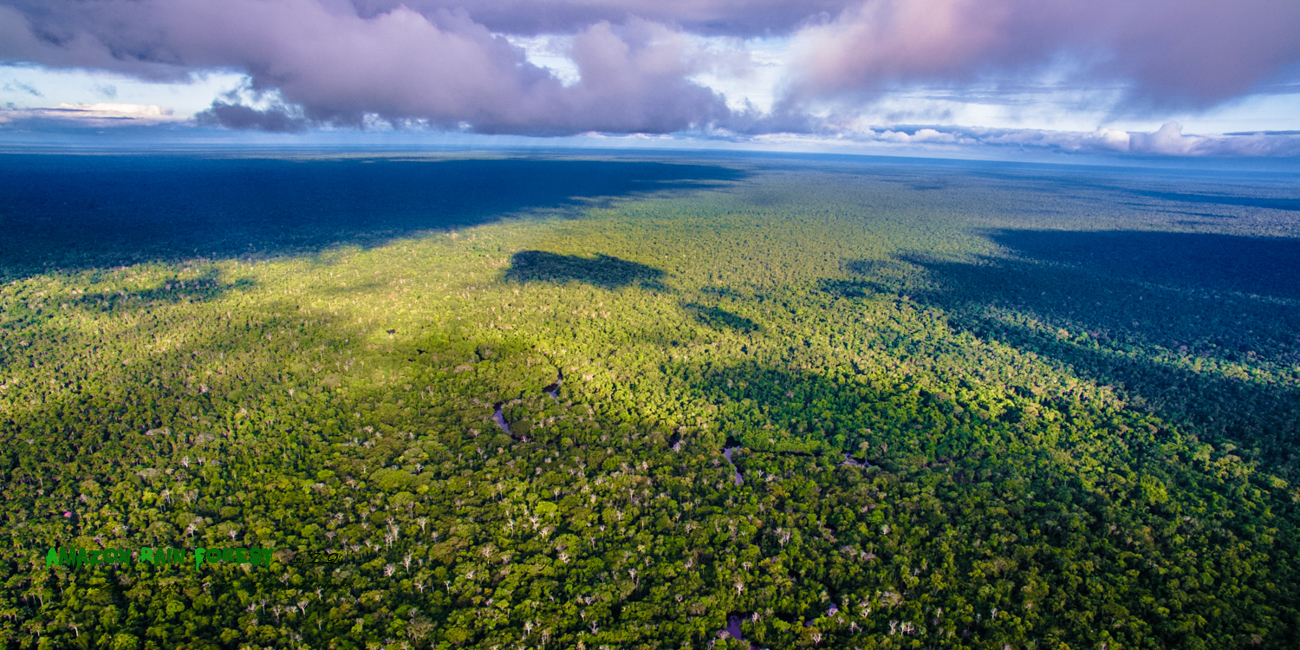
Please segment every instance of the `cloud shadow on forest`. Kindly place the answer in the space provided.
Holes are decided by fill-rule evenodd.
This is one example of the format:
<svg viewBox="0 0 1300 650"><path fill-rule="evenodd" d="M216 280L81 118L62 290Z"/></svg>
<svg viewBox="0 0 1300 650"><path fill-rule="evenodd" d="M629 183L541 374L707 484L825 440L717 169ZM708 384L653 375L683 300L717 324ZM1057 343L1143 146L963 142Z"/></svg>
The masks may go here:
<svg viewBox="0 0 1300 650"><path fill-rule="evenodd" d="M223 282L214 269L209 269L196 278L185 280L174 278L157 282L153 286L134 291L100 292L87 293L78 297L71 305L94 311L110 310L116 307L131 307L140 308L158 305L167 305L185 302L193 303L215 301L233 290L241 290L253 288L257 284L249 278L240 278L232 282Z"/></svg>
<svg viewBox="0 0 1300 650"><path fill-rule="evenodd" d="M709 306L691 302L683 305L683 309L692 314L697 321L704 325L718 329L728 329L743 333L751 333L761 329L758 323L750 319L715 306Z"/></svg>
<svg viewBox="0 0 1300 650"><path fill-rule="evenodd" d="M841 368L821 372L775 367L747 360L734 365L678 363L673 371L716 407L718 445L739 446L743 451L732 459L744 473L746 462L759 457L768 463L783 457L792 462L805 462L816 456L837 466L845 462L844 453L894 472L926 468L951 461L969 452L972 439L935 434L960 421L973 419L973 412L958 416L951 398L906 384L876 385L860 382L853 369ZM895 407L900 402L923 406L903 412ZM880 420L864 426L863 414L872 414Z"/></svg>
<svg viewBox="0 0 1300 650"><path fill-rule="evenodd" d="M473 226L526 215L577 215L582 208L649 193L686 192L714 187L744 178L744 171L716 165L636 161L517 159L468 160L354 159L227 159L179 156L0 155L0 229L0 276L23 277L56 269L76 271L158 261L171 262L197 258L264 258L288 255L313 255L338 246L380 247L393 239L431 231Z"/></svg>
<svg viewBox="0 0 1300 650"><path fill-rule="evenodd" d="M989 239L1009 249L1017 257L952 260L911 253L883 261L856 261L845 264L851 279L823 281L822 289L850 299L880 292L909 295L912 299L944 309L953 327L1059 361L1082 377L1124 388L1129 395L1139 397L1169 421L1190 422L1203 431L1262 446L1273 460L1299 472L1294 443L1300 440L1300 392L1224 373L1217 364L1268 362L1285 365L1295 361L1300 321L1293 302L1300 298L1300 241L1204 234L1157 232L1082 232L1012 230L989 233ZM1185 359L1201 358L1212 365L1196 372L1170 360L1181 355ZM1155 356L1151 344L1166 351Z"/></svg>
<svg viewBox="0 0 1300 650"><path fill-rule="evenodd" d="M1295 196L1292 179L1285 175L1267 173L1251 174L1246 184L1241 184L1245 177L1235 175L1225 178L1221 173L1180 171L1178 181L1185 182L1200 178L1226 190L1217 192L1177 191L1132 187L1134 177L1152 174L1148 179L1168 184L1170 177L1155 170L1115 172L1065 176L1046 175L1033 171L1010 168L984 168L969 170L969 175L1002 183L1004 189L1050 194L1056 197L1075 196L1101 201L1109 205L1119 204L1140 211L1186 213L1219 218L1240 216L1240 208L1288 211L1300 211L1300 197ZM1198 209L1220 210L1227 213L1213 214L1191 212ZM1277 196L1279 190L1289 195Z"/></svg>
<svg viewBox="0 0 1300 650"><path fill-rule="evenodd" d="M1129 202L1120 202L1117 204L1140 211L1165 215L1175 215L1185 217L1196 217L1218 221L1241 218L1239 214L1228 214L1190 211L1191 210L1157 209L1148 204ZM1194 220L1186 220L1182 221L1172 221L1179 224L1190 223L1194 224L1215 223L1215 221Z"/></svg>
<svg viewBox="0 0 1300 650"><path fill-rule="evenodd" d="M511 264L505 273L505 280L522 283L535 282L547 282L560 283L575 281L593 285L606 289L614 289L635 284L651 289L663 291L667 289L662 280L667 275L664 271L642 264L604 255L588 258L534 250L516 252L511 258Z"/></svg>
<svg viewBox="0 0 1300 650"><path fill-rule="evenodd" d="M1287 299L1300 299L1300 240L1245 237L1210 233L1139 231L1069 231L1008 230L992 233L989 239L1022 257L1038 261L1073 266L1088 272L1106 275L1126 281L1144 282L1212 291L1231 291Z"/></svg>
<svg viewBox="0 0 1300 650"><path fill-rule="evenodd" d="M1128 192L1140 196L1156 199L1161 201L1257 208L1291 211L1300 211L1300 199L1293 198L1260 197L1225 194L1208 194L1186 193L1129 189Z"/></svg>

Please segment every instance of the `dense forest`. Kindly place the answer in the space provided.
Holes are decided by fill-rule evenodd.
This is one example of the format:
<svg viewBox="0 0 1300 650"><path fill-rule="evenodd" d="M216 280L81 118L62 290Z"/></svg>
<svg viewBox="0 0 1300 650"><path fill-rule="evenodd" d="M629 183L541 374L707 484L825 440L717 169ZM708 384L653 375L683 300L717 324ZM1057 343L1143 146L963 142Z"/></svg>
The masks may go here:
<svg viewBox="0 0 1300 650"><path fill-rule="evenodd" d="M0 641L14 648L916 648L1296 648L1300 641L1300 201L1294 176L826 157L588 157L312 156L245 158L5 155L0 168L0 466L4 548L0 563ZM155 562L143 550L272 549L270 564ZM50 548L132 551L130 560L83 567L46 562Z"/></svg>

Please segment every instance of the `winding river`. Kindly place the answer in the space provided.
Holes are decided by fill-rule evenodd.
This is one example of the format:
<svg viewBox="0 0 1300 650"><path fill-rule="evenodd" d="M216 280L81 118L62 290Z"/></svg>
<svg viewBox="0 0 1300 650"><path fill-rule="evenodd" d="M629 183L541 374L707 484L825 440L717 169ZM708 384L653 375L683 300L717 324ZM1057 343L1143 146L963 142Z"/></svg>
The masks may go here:
<svg viewBox="0 0 1300 650"><path fill-rule="evenodd" d="M493 420L499 428L501 428L504 432L513 436L508 424L504 418L503 411L503 403L496 403L494 407L494 413L492 417Z"/></svg>
<svg viewBox="0 0 1300 650"><path fill-rule="evenodd" d="M563 382L564 379L562 370L557 369L557 378L555 382L543 388L543 392L547 393L553 398L558 400L558 391Z"/></svg>
<svg viewBox="0 0 1300 650"><path fill-rule="evenodd" d="M728 616L728 625L717 633L720 638L725 634L737 640L745 641L741 628L741 617L735 613ZM750 650L756 650L753 644L749 642L748 646Z"/></svg>
<svg viewBox="0 0 1300 650"><path fill-rule="evenodd" d="M735 473L734 484L738 486L743 485L744 479L732 460L733 451L742 447L739 445L724 446L723 455ZM844 458L842 465L863 468L875 467L870 461L864 460L860 461L856 459L848 452L843 452ZM813 457L821 455L825 452L771 451L751 451L751 453L762 453L782 455Z"/></svg>
<svg viewBox="0 0 1300 650"><path fill-rule="evenodd" d="M732 452L739 447L733 446L729 447L725 447L723 451L723 455L734 470L734 484L738 486L742 485L744 481L742 476L738 469L732 461Z"/></svg>

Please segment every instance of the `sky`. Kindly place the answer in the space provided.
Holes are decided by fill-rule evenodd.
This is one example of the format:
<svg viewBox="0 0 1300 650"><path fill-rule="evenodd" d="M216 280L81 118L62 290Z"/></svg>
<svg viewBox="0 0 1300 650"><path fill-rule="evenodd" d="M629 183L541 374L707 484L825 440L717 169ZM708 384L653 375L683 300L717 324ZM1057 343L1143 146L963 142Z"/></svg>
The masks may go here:
<svg viewBox="0 0 1300 650"><path fill-rule="evenodd" d="M1300 157L1300 2L1286 0L779 0L163 0L0 0L0 142L125 132L177 139L252 138L275 134L278 142L367 137L393 142L464 138L662 145L981 155L1022 152L1161 157Z"/></svg>

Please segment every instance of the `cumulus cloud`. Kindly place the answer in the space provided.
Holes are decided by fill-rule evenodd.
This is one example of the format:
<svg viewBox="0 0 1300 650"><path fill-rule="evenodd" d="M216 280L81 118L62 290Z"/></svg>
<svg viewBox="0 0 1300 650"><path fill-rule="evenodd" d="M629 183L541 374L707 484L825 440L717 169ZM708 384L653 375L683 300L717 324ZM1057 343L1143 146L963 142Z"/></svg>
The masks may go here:
<svg viewBox="0 0 1300 650"><path fill-rule="evenodd" d="M962 82L1022 74L1068 59L1075 65L1075 82L1107 81L1128 84L1130 105L1205 107L1240 95L1280 75L1295 74L1300 60L1300 3L1271 0L1240 0L1230 3L1213 0L1097 0L1088 3L1034 0L863 0L841 12L833 20L807 26L795 38L797 74L790 94L793 99L851 97L899 83L922 81Z"/></svg>
<svg viewBox="0 0 1300 650"><path fill-rule="evenodd" d="M599 130L627 132L667 132L708 125L730 116L722 96L687 79L709 61L692 50L679 32L654 22L630 19L619 25L601 21L588 26L573 37L571 55L581 74L579 82L567 86L546 70L527 62L524 52L461 10L438 9L425 14L400 5L372 15L358 14L349 4L322 0L142 0L109 0L93 3L56 2L0 8L0 58L67 67L90 67L155 77L170 74L178 78L203 69L238 69L249 73L255 91L274 90L288 103L302 108L306 121L361 125L368 114L395 121L415 119L447 129L466 124L484 133L565 133ZM276 113L217 101L205 115L223 125L245 124L259 128L294 126Z"/></svg>
<svg viewBox="0 0 1300 650"><path fill-rule="evenodd" d="M666 133L692 127L725 122L731 115L722 96L688 80L689 76L711 65L708 54L695 48L683 34L656 23L635 19L620 28L602 20L574 36L568 56L577 66L579 78L576 83L555 91L557 105L549 108L563 113L552 128L564 132L597 131Z"/></svg>
<svg viewBox="0 0 1300 650"><path fill-rule="evenodd" d="M1175 122L1169 122L1156 132L1148 134L1136 133L1130 136L1129 151L1133 153L1182 156L1300 156L1300 136L1292 134L1274 134L1262 133L1222 136L1183 135L1181 125Z"/></svg>

